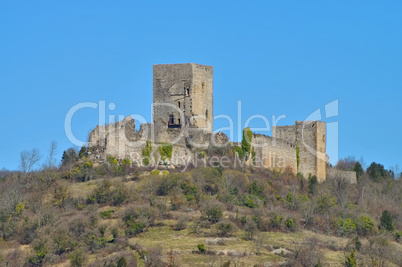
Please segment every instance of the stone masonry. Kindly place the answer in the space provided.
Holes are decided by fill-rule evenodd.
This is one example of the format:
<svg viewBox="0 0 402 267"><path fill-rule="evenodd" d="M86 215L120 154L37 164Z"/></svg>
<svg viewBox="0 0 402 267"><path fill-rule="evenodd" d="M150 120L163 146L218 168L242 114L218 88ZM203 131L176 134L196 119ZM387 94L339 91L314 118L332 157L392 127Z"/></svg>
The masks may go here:
<svg viewBox="0 0 402 267"><path fill-rule="evenodd" d="M90 133L88 145L94 153L93 158L103 160L109 155L122 159L127 158L140 165L142 152L147 143L152 143L154 155L159 147L168 143L173 144L173 156L170 163L178 166L187 164L194 160L196 152L211 146L211 142L217 142L221 145L230 145L226 136L222 133L213 134L213 67L189 63L187 64L162 64L153 66L153 123L142 124L138 133L135 129L135 121L130 116L121 121L104 126L98 126ZM326 123L319 121L296 121L295 125L289 126L277 126L272 129L273 137L259 134L253 134L251 146L254 152L253 160L249 159L246 164L278 171L289 171L295 174L300 172L306 178L315 174L319 182L326 180L327 176L332 178L343 177L352 183L356 181L356 176L354 172L346 172L327 167L328 163L328 157L326 153ZM151 163L157 163L157 157L151 157Z"/></svg>

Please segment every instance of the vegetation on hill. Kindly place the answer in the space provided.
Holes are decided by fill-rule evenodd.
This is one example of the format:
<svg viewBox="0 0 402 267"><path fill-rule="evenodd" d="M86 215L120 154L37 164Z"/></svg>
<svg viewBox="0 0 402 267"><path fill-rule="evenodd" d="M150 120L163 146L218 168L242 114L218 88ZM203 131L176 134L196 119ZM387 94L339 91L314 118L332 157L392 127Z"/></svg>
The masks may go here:
<svg viewBox="0 0 402 267"><path fill-rule="evenodd" d="M37 151L24 152L21 171L16 172L0 171L0 263L6 266L39 266L43 265L78 266L263 266L269 262L273 266L325 266L332 264L347 266L402 266L401 232L402 228L402 179L395 179L393 173L377 163L372 163L365 172L360 163L349 159L340 161L338 168L354 170L358 173L358 184L352 186L341 179L328 180L319 185L315 176L307 178L250 167L224 168L220 167L190 168L183 172L179 169L154 171L150 168L133 167L129 160L119 161L111 156L102 164L94 164L88 156L90 151L84 147L79 152L71 148L64 152L61 166L57 168L49 162L40 170L33 170L33 166L37 161ZM205 151L208 157L224 152L216 148ZM245 154L252 153L245 143L242 148ZM169 154L169 148L161 153Z"/></svg>

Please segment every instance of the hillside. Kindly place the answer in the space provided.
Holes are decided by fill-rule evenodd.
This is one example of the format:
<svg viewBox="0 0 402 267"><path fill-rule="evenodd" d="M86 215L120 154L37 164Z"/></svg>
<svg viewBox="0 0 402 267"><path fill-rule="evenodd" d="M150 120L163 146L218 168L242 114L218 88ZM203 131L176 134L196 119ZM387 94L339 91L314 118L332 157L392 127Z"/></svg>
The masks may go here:
<svg viewBox="0 0 402 267"><path fill-rule="evenodd" d="M287 173L281 173L249 167L237 168L190 168L183 172L178 169L164 169L157 170L135 167L127 160L119 162L111 156L105 163L95 166L85 154L71 149L64 153L62 165L58 168L46 167L39 171L0 172L0 236L0 252L1 266L218 266L352 266L357 261L358 266L402 266L401 230L402 226L402 179L395 179L379 164L371 164L367 170L360 170L357 162L349 162L345 168L358 170L358 184L349 184L341 179L332 179L319 184L314 176L307 179ZM205 158L212 152L207 151Z"/></svg>

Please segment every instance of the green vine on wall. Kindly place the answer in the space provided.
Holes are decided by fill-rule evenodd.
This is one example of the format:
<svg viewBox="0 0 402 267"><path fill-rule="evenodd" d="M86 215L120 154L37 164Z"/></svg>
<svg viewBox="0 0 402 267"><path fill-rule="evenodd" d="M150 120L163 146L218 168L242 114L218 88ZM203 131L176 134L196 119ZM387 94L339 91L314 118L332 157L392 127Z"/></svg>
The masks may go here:
<svg viewBox="0 0 402 267"><path fill-rule="evenodd" d="M300 160L300 150L299 145L300 144L296 143L296 152L297 166L297 170L299 170Z"/></svg>
<svg viewBox="0 0 402 267"><path fill-rule="evenodd" d="M150 159L152 151L152 145L150 141L146 141L146 144L144 149L142 149L142 153L143 157L144 157L142 161L143 163L143 165L148 166L150 162Z"/></svg>
<svg viewBox="0 0 402 267"><path fill-rule="evenodd" d="M160 156L161 156L162 161L165 161L167 159L171 160L173 149L173 145L169 143L164 143L158 148Z"/></svg>

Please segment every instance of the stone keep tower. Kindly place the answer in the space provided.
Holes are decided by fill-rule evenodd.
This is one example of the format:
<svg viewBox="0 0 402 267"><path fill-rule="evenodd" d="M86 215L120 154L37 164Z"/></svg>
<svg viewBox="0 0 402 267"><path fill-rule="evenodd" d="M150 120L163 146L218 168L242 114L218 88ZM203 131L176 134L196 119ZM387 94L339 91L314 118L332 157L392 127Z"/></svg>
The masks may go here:
<svg viewBox="0 0 402 267"><path fill-rule="evenodd" d="M203 128L207 133L212 133L213 127L213 67L209 66L190 63L186 64L162 64L153 66L153 100L154 104L153 115L153 120L157 134L169 129L194 128Z"/></svg>
<svg viewBox="0 0 402 267"><path fill-rule="evenodd" d="M326 149L326 123L321 121L296 121L295 125L291 126L277 126L273 127L273 137L280 139L286 140L298 146L299 148L299 156L300 160L298 168L298 172L302 173L305 178L308 178L310 174L312 175L316 175L319 182L326 180L326 164L327 160Z"/></svg>

